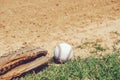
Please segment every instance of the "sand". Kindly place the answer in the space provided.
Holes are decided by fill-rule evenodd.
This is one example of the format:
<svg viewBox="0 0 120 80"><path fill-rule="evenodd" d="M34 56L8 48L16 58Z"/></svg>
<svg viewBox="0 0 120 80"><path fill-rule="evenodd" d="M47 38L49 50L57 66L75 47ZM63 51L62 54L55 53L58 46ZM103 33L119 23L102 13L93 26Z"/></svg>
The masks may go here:
<svg viewBox="0 0 120 80"><path fill-rule="evenodd" d="M73 46L75 56L87 56L91 55L90 53L84 50L78 49L74 47L78 46L85 41L94 41L99 40L104 43L108 46L111 46L115 39L120 38L118 37L111 37L110 32L120 32L120 0L0 0L0 56L6 53L20 48L21 47L28 45L40 46L42 48L48 50L49 54L48 56L52 57L55 46L59 44L60 43L64 42L68 43Z"/></svg>

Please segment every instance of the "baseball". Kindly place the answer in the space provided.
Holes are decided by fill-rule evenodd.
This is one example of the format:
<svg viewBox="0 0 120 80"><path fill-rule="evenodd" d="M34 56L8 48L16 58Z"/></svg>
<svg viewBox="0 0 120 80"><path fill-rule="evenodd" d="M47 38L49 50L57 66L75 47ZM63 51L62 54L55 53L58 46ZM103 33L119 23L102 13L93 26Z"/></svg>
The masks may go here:
<svg viewBox="0 0 120 80"><path fill-rule="evenodd" d="M66 43L62 43L58 45L57 45L54 51L54 57L56 61L57 59L57 62L63 63L69 60L73 57L73 51L72 46Z"/></svg>

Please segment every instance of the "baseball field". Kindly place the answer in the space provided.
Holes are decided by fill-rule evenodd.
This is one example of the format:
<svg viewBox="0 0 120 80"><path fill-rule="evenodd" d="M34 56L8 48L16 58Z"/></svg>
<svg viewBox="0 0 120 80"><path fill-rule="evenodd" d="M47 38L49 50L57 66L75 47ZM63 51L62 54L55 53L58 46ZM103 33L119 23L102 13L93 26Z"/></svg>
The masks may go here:
<svg viewBox="0 0 120 80"><path fill-rule="evenodd" d="M55 65L55 69L52 65L50 68L46 69L50 71L50 70L54 69L50 74L51 74L55 73L52 78L48 78L52 76L53 75L51 75L44 79L45 80L57 80L55 79L62 80L73 80L74 77L77 80L81 79L84 80L103 80L103 79L107 80L114 79L115 74L114 76L113 74L117 69L116 75L120 76L120 71L120 67L116 67L113 71L113 72L111 70L112 69L110 65L114 66L114 65L119 66L120 64L120 58L114 54L112 58L111 58L105 57L105 60L108 59L108 63L110 63L110 61L113 61L113 65L111 62L111 64L107 64L107 61L104 62L104 60L95 60L104 56L105 54L110 53L114 53L118 55L120 54L120 0L0 0L0 56L1 56L5 53L18 49L27 45L31 45L45 49L48 51L48 57L53 57L53 53L55 46L59 44L60 43L65 42L71 45L72 45L74 52L74 56L75 60L68 62L68 63L64 65L59 67L60 66ZM44 76L48 74L46 70L45 70L42 74L38 74L32 78L28 74L28 76L21 78L21 80L39 80L39 79L43 80L43 79L44 78L39 78L40 76ZM77 71L76 72L76 73L72 73L69 74L64 77L65 74L69 72L69 68L70 69L75 66L70 67L74 61L77 69L73 70L73 72ZM56 73L54 71L60 71L60 70L62 66L62 69L65 73L61 73L63 78L58 78L55 76L59 74ZM102 73L101 71L101 74L97 74L97 73L102 70L103 70L103 77L104 75L109 77L110 78L98 78ZM88 60L91 55L97 57L95 58L90 58L88 61L88 64L83 60L80 59L82 58L86 59L84 58L88 57ZM96 67L93 65L98 65L98 72L92 70ZM108 68L109 68L108 73L112 72L111 74L105 75ZM99 62L103 63L102 69L101 67L100 67ZM95 67L88 67L86 66L91 65ZM120 78L118 77L114 80L119 80ZM68 68L64 67L66 66L68 65L70 66ZM81 63L85 64L82 67L81 64ZM66 71L65 72L63 68L67 69ZM105 63L108 67L104 66ZM86 67L86 69L85 70L82 68ZM117 62L114 62L115 58ZM80 69L81 72L77 72ZM86 74L88 73L93 73L91 74ZM81 58L76 60L79 57ZM75 77L75 76L79 76L80 77ZM77 66L81 66L81 67L77 67ZM72 71L71 69L70 71L71 73ZM35 75L34 73L31 75Z"/></svg>

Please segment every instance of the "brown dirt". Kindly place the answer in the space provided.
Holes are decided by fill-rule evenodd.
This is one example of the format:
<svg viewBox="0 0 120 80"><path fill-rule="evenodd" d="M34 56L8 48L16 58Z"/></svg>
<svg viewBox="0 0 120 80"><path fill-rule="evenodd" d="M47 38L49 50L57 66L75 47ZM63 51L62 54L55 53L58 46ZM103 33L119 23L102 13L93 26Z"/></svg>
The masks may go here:
<svg viewBox="0 0 120 80"><path fill-rule="evenodd" d="M120 0L0 0L0 55L1 55L7 52L15 50L23 46L28 45L40 46L40 47L48 50L49 51L49 55L52 57L55 46L62 42L66 42L70 44L74 47L74 52L75 56L87 56L91 54L87 52L76 48L75 47L79 45L83 42L87 40L88 41L96 40L100 41L104 43L108 46L112 46L111 45L114 39L119 37L111 37L110 32L112 31L116 31L120 32Z"/></svg>

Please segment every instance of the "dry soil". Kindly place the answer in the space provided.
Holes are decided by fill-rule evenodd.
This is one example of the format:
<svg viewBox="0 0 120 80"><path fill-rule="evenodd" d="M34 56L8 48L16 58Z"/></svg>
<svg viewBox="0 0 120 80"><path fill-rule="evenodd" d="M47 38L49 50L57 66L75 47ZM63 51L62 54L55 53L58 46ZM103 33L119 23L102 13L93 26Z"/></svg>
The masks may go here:
<svg viewBox="0 0 120 80"><path fill-rule="evenodd" d="M39 46L44 49L48 50L50 58L52 55L53 57L53 51L56 45L57 45L62 42L66 42L72 45L74 49L74 52L75 56L85 56L92 55L88 52L75 47L86 41L98 41L102 42L109 47L110 46L111 46L115 39L119 38L115 36L111 36L111 32L120 32L120 0L0 0L0 55L2 55L7 52L15 50L23 46L30 45Z"/></svg>

